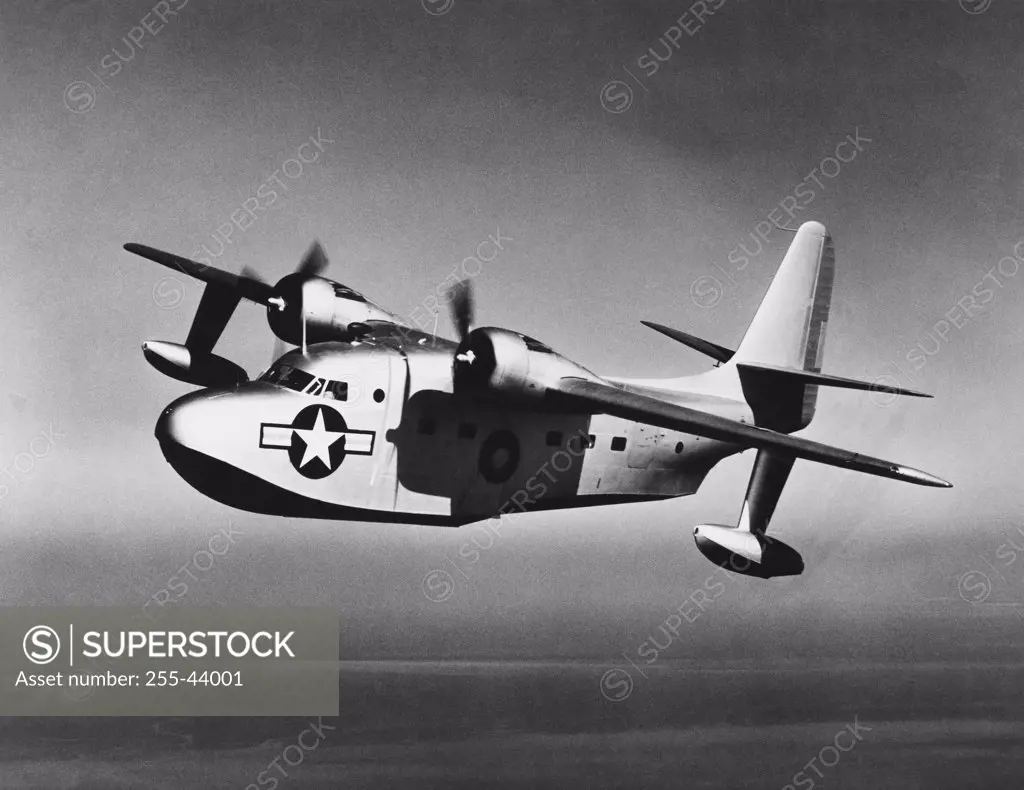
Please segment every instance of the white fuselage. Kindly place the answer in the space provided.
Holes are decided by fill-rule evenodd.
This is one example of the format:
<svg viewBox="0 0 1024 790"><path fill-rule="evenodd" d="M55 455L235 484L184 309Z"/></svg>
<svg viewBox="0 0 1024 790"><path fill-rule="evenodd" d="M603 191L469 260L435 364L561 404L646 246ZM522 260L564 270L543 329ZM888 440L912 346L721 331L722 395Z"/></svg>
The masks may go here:
<svg viewBox="0 0 1024 790"><path fill-rule="evenodd" d="M404 344L369 341L365 343L323 343L310 347L305 357L294 351L278 361L264 379L226 390L200 390L169 405L156 429L167 459L186 480L212 498L243 509L285 515L448 524L460 524L501 513L692 495L717 461L742 449L730 444L604 415L572 414L486 401L452 393L452 345L446 341ZM738 420L751 418L745 402L654 388L647 382L635 389Z"/></svg>

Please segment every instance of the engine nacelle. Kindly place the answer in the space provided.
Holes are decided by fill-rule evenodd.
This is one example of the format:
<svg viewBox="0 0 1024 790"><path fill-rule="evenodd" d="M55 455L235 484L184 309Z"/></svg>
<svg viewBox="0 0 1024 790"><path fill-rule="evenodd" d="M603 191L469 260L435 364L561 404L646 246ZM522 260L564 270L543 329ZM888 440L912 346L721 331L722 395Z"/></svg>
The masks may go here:
<svg viewBox="0 0 1024 790"><path fill-rule="evenodd" d="M203 387L230 387L248 381L248 376L244 369L229 360L213 354L200 354L194 353L184 345L162 341L146 341L141 345L144 355L148 362L161 373L181 381Z"/></svg>
<svg viewBox="0 0 1024 790"><path fill-rule="evenodd" d="M309 344L331 340L345 339L344 331L350 321L365 319L360 310L360 316L336 321L337 304L332 281L317 277L307 278L293 273L281 279L275 287L275 298L281 301L268 306L268 322L273 332L284 341L296 345ZM355 302L346 306L356 307ZM280 302L284 304L283 310L279 306Z"/></svg>
<svg viewBox="0 0 1024 790"><path fill-rule="evenodd" d="M740 574L763 578L799 575L804 571L804 563L799 553L787 544L769 537L728 526L704 524L694 528L695 543L702 554L715 564Z"/></svg>
<svg viewBox="0 0 1024 790"><path fill-rule="evenodd" d="M296 346L334 340L339 341L353 340L366 333L370 321L395 321L396 317L366 300L362 295L343 285L321 277L310 277L297 273L283 277L276 285L274 297L268 307L268 322L273 332L281 339Z"/></svg>
<svg viewBox="0 0 1024 790"><path fill-rule="evenodd" d="M453 361L453 388L456 393L509 397L519 400L534 401L544 397L547 389L566 376L597 380L596 376L586 369L558 354L549 347L532 338L506 329L485 327L476 329L469 333L458 346Z"/></svg>

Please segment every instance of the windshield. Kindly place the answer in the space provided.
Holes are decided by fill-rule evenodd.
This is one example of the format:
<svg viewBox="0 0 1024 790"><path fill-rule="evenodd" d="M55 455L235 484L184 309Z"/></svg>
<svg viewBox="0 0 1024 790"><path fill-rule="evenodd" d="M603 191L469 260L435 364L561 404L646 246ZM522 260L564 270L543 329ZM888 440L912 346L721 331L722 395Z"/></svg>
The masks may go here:
<svg viewBox="0 0 1024 790"><path fill-rule="evenodd" d="M348 396L348 383L314 376L307 372L284 363L278 363L266 372L259 380L312 396L345 401Z"/></svg>

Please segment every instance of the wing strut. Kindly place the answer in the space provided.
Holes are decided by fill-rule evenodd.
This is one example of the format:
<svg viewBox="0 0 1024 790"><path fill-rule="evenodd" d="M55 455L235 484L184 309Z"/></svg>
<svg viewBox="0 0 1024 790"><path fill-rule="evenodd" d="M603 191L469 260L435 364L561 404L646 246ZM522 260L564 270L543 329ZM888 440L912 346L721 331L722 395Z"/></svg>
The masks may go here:
<svg viewBox="0 0 1024 790"><path fill-rule="evenodd" d="M757 453L745 497L738 524L739 529L758 535L764 535L791 470L796 459L794 455L761 448Z"/></svg>

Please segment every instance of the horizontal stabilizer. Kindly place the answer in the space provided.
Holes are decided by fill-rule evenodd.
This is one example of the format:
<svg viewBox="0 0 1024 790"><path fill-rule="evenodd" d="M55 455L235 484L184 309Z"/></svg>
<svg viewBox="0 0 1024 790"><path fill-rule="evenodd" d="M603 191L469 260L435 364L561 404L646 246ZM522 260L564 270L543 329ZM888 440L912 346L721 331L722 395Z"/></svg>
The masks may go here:
<svg viewBox="0 0 1024 790"><path fill-rule="evenodd" d="M746 371L776 375L782 380L833 387L929 398L932 395L896 386L893 386L819 373L812 371L794 369L764 364L743 362L737 363L736 367L742 377Z"/></svg>
<svg viewBox="0 0 1024 790"><path fill-rule="evenodd" d="M681 331L657 323L641 320L642 324L659 332L703 354L723 363L732 358L734 352L726 348Z"/></svg>

